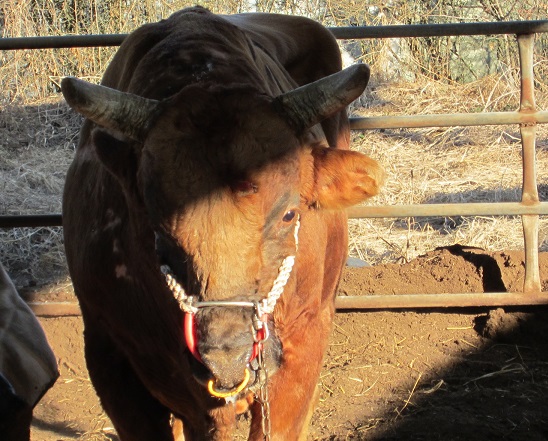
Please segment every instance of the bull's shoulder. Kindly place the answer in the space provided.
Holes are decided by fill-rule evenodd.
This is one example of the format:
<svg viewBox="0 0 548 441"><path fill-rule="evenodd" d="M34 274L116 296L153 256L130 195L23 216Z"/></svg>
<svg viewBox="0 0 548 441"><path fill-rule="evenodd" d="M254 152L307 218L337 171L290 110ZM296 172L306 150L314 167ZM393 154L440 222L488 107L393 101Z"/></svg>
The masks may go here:
<svg viewBox="0 0 548 441"><path fill-rule="evenodd" d="M305 84L341 70L342 66L340 51L335 38L330 31L318 22L304 17L262 13L249 13L225 16L226 19L247 33L251 40L284 66L298 84Z"/></svg>

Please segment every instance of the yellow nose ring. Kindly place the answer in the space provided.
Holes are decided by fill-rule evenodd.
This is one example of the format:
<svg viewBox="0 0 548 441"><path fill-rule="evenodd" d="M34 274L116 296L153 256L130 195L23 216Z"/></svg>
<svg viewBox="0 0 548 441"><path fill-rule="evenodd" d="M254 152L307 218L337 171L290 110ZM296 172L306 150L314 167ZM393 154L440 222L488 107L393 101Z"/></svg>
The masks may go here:
<svg viewBox="0 0 548 441"><path fill-rule="evenodd" d="M241 384L237 386L237 387L230 391L224 392L219 391L215 389L215 380L213 379L209 380L207 387L208 390L211 395L218 398L228 398L234 396L238 394L243 390L244 390L248 383L250 379L250 371L246 368L244 372L244 379Z"/></svg>

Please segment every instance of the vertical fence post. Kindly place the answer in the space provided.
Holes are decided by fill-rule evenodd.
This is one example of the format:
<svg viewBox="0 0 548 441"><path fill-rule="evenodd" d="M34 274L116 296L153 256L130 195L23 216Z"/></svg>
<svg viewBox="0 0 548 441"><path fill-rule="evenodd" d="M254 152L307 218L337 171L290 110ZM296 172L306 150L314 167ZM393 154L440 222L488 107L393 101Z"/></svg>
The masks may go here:
<svg viewBox="0 0 548 441"><path fill-rule="evenodd" d="M523 175L522 200L523 204L538 204L539 200L537 184L535 141L536 131L536 123L520 124L520 129L522 144ZM539 215L522 215L522 221L524 236L525 268L524 293L541 291L539 268L538 247ZM520 108L521 113L535 112L533 60L535 34L522 34L517 36L520 60L521 91Z"/></svg>

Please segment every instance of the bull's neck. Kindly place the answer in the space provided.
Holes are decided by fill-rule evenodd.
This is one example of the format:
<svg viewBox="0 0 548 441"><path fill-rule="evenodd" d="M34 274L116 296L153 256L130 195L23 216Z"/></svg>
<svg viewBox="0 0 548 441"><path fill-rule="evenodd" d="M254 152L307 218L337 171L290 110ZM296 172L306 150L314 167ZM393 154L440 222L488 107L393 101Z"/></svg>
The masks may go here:
<svg viewBox="0 0 548 441"><path fill-rule="evenodd" d="M149 216L146 210L140 193L133 184L128 184L132 188L124 189L121 183L115 178L102 166L97 171L96 190L98 195L96 199L109 202L96 208L97 212L103 212L101 223L104 232L112 235L114 240L118 240L126 256L138 256L134 261L142 261L143 265L150 265L155 258L154 247L154 232L148 220ZM107 225L113 225L107 231Z"/></svg>

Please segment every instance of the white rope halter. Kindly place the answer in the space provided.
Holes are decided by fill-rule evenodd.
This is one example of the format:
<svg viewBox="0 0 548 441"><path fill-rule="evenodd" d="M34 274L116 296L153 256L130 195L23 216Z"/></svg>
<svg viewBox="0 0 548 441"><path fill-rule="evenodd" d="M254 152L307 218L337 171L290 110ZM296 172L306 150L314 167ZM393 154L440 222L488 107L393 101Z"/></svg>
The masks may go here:
<svg viewBox="0 0 548 441"><path fill-rule="evenodd" d="M262 317L265 314L272 314L278 300L283 292L284 288L288 281L295 263L295 255L293 255L289 255L283 260L276 278L270 291L265 298L258 303L254 302L238 301L208 301L196 302L194 296L189 296L181 285L176 280L169 266L164 264L160 268L165 277L166 282L173 294L183 312L194 314L202 307L217 306L230 306L249 307L256 308L258 317ZM295 254L298 249L298 233L300 226L300 219L297 219L294 230L295 246Z"/></svg>

